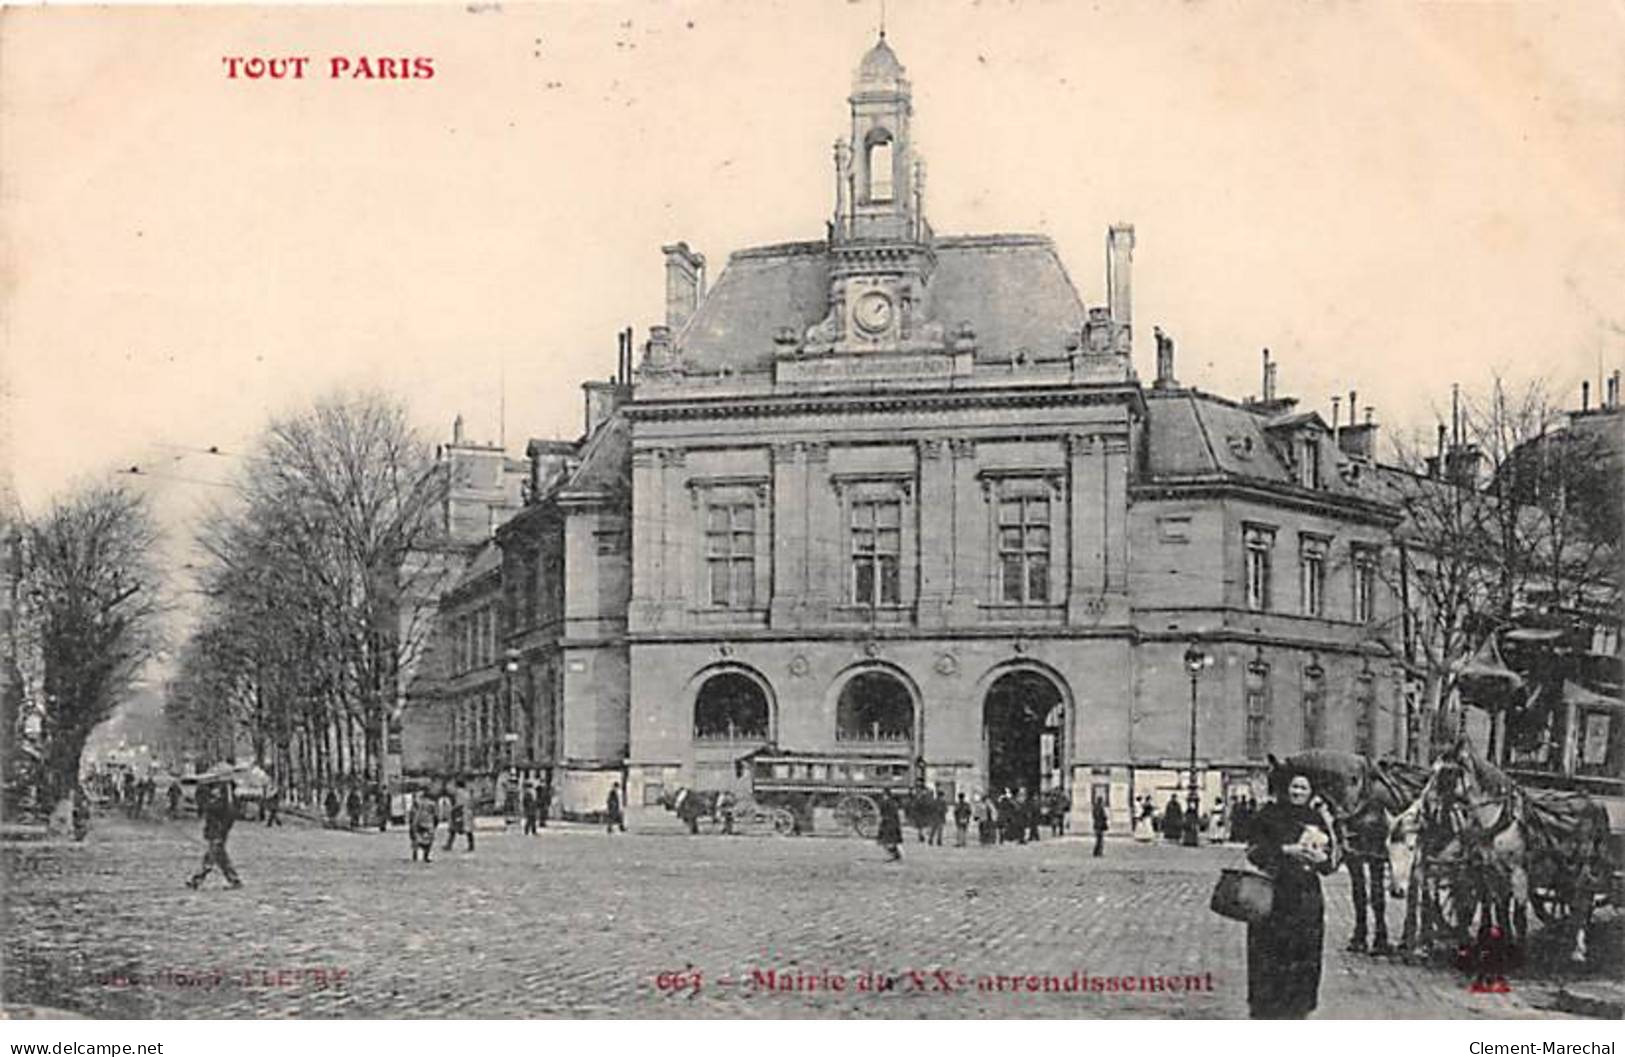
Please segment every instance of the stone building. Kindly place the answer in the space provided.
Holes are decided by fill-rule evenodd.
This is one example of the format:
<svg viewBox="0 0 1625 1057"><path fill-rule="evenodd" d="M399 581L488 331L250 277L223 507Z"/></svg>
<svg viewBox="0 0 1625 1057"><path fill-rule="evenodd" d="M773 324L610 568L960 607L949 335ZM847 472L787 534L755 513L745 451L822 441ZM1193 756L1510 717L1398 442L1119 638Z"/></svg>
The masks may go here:
<svg viewBox="0 0 1625 1057"><path fill-rule="evenodd" d="M502 632L494 606L480 595L500 590L499 557L491 541L494 530L523 508L530 491L530 464L508 457L499 445L476 443L466 437L460 415L454 423L451 440L436 451L445 483L435 542L409 554L402 576L406 604L401 607L400 632L404 643L401 706L391 723L386 754L386 776L448 774L472 769L478 760L497 758L487 752L478 732L495 728L487 719L493 694L487 685Z"/></svg>
<svg viewBox="0 0 1625 1057"><path fill-rule="evenodd" d="M1398 737L1395 675L1366 643L1363 629L1390 602L1372 571L1396 513L1362 492L1373 426L1337 431L1270 392L1241 404L1179 386L1172 339L1157 333L1157 381L1142 386L1132 365L1132 226L1114 226L1106 236L1105 305L1086 305L1047 238L1031 234L937 235L926 219L924 173L910 133L911 84L884 38L861 59L850 98L851 134L834 152L835 206L823 240L739 250L707 291L704 260L682 243L666 247L667 321L652 330L623 415L630 427L632 563L628 617L630 803L647 806L673 786L717 787L745 781L735 762L754 749L895 754L931 785L955 791L1066 786L1083 814L1091 795L1105 796L1121 824L1130 797L1182 790L1191 752L1191 679L1183 658L1194 641L1213 663L1196 674L1196 742L1204 804L1257 773L1266 755L1310 745L1387 751Z"/></svg>
<svg viewBox="0 0 1625 1057"><path fill-rule="evenodd" d="M548 777L567 814L599 811L610 784L624 780L633 822L654 816L661 795L682 786L710 789L749 784L743 758L760 749L894 760L945 792L1066 787L1080 819L1103 796L1121 829L1134 800L1184 794L1194 751L1203 806L1259 779L1266 757L1311 745L1389 753L1405 739L1399 678L1370 635L1396 605L1377 570L1399 514L1375 489L1374 425L1325 421L1275 393L1275 365L1266 362L1261 393L1238 403L1178 383L1173 339L1157 330L1155 381L1142 385L1133 365L1132 226L1107 232L1102 304L1086 304L1048 238L1031 234L937 235L926 218L924 172L911 135L912 87L883 37L862 59L849 100L851 133L834 151L834 208L821 240L738 250L708 288L706 259L682 242L665 246L666 321L651 329L635 372L629 331L612 381L587 384L585 433L574 444L531 445L527 505L499 527L443 601L435 670L419 691L438 752L420 758L443 773Z"/></svg>

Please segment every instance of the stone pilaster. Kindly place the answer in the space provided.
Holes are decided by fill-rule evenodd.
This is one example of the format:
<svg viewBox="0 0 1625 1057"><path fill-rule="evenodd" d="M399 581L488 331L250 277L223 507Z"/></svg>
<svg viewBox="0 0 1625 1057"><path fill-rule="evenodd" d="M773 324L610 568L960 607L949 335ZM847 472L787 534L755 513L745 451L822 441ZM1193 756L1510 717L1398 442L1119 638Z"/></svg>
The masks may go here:
<svg viewBox="0 0 1625 1057"><path fill-rule="evenodd" d="M774 628L791 627L800 622L806 594L807 580L807 468L804 443L779 443L772 446L773 495L779 498L767 508L772 512L771 537L772 541L771 560L772 579L770 621ZM770 531L768 525L758 525L758 532Z"/></svg>
<svg viewBox="0 0 1625 1057"><path fill-rule="evenodd" d="M986 541L982 539L979 527L984 521L983 499L976 477L976 447L973 439L956 438L950 441L952 494L951 512L948 519L951 523L951 593L949 601L949 619L954 625L971 626L977 623L977 604L985 585Z"/></svg>
<svg viewBox="0 0 1625 1057"><path fill-rule="evenodd" d="M649 627L657 621L656 603L661 594L660 566L661 562L659 526L663 519L660 474L658 451L651 449L634 450L631 457L633 488L632 591L629 613L629 625L633 628Z"/></svg>
<svg viewBox="0 0 1625 1057"><path fill-rule="evenodd" d="M953 522L941 515L953 507L953 462L945 439L931 438L917 442L919 501L917 505L920 582L917 606L917 620L920 627L940 627L947 621L949 600L953 586Z"/></svg>
<svg viewBox="0 0 1625 1057"><path fill-rule="evenodd" d="M661 536L661 609L665 626L686 622L691 589L693 557L690 541L694 539L694 509L686 493L686 451L676 448L661 450L661 472L663 507L659 529Z"/></svg>
<svg viewBox="0 0 1625 1057"><path fill-rule="evenodd" d="M1091 434L1077 434L1066 437L1069 483L1069 535L1070 567L1068 571L1067 618L1069 624L1090 623L1101 614L1105 590L1106 518L1107 490L1104 459L1100 438Z"/></svg>
<svg viewBox="0 0 1625 1057"><path fill-rule="evenodd" d="M846 566L845 549L845 528L839 523L840 509L830 484L829 463L830 452L828 443L808 443L804 451L805 465L802 477L805 489L799 496L805 519L805 559L803 565L805 584L803 597L804 621L810 624L827 623L833 605L840 599Z"/></svg>

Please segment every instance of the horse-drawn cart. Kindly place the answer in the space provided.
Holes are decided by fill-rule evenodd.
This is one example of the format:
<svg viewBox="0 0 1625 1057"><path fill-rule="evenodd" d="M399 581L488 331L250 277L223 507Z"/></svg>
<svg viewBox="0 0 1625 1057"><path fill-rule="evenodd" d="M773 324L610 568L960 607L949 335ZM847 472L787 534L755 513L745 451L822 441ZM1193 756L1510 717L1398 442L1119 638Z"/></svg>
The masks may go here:
<svg viewBox="0 0 1625 1057"><path fill-rule="evenodd" d="M1475 918L1482 930L1494 925L1519 944L1527 938L1526 907L1567 946L1574 961L1586 960L1587 936L1595 910L1617 899L1619 861L1609 808L1592 792L1574 788L1572 777L1548 776L1546 786L1526 786L1476 755L1463 741L1436 760L1432 776L1419 802L1419 851L1425 890L1416 894L1423 912L1421 941L1427 941L1429 910L1450 942L1458 945L1473 940Z"/></svg>

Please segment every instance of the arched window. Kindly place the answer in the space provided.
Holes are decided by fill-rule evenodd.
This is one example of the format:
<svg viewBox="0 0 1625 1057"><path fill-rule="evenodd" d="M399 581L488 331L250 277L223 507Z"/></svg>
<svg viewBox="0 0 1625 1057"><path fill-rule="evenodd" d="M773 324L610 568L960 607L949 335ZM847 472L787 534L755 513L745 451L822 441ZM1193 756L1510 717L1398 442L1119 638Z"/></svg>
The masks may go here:
<svg viewBox="0 0 1625 1057"><path fill-rule="evenodd" d="M893 145L889 137L872 143L869 148L868 170L869 182L869 202L890 202L893 198L894 181L893 176Z"/></svg>
<svg viewBox="0 0 1625 1057"><path fill-rule="evenodd" d="M865 672L851 678L842 689L837 708L837 741L910 742L913 736L914 709L912 697L908 690L896 677L884 672Z"/></svg>
<svg viewBox="0 0 1625 1057"><path fill-rule="evenodd" d="M738 672L724 672L711 676L701 687L695 701L694 735L697 740L765 740L769 735L769 705L766 694L756 681Z"/></svg>

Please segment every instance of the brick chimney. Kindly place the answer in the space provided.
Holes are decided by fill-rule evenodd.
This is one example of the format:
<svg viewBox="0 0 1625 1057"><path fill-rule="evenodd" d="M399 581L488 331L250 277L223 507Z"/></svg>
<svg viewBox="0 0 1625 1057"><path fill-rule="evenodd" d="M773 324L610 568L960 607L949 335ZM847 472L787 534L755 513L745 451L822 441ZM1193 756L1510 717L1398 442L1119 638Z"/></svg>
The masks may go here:
<svg viewBox="0 0 1625 1057"><path fill-rule="evenodd" d="M661 247L665 260L666 292L666 326L674 332L678 331L694 313L705 294L705 257L693 251L682 241Z"/></svg>

